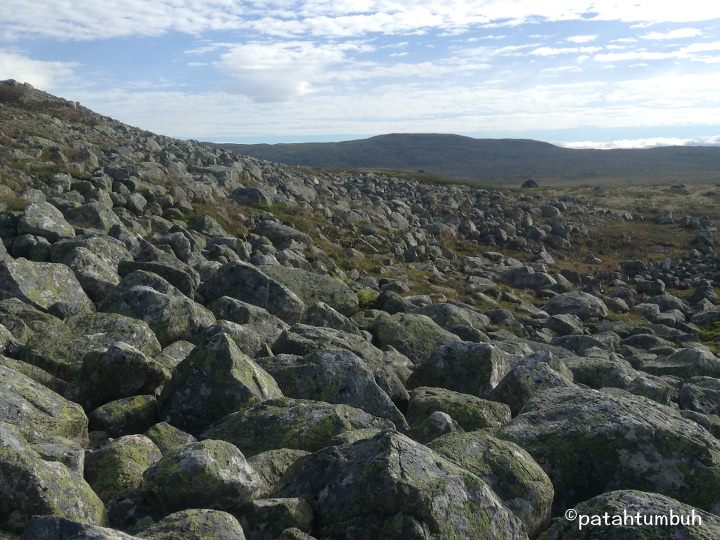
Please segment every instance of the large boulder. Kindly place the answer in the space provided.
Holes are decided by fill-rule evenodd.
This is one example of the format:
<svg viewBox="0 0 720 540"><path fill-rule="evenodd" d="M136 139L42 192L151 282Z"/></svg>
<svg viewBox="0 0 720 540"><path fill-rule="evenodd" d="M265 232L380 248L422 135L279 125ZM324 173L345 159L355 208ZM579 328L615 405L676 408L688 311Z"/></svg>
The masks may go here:
<svg viewBox="0 0 720 540"><path fill-rule="evenodd" d="M261 488L257 496L264 498L270 497L275 490L287 470L299 459L304 456L310 455L310 452L294 449L282 448L284 449L270 450L255 455L248 458L248 461L259 477L261 482Z"/></svg>
<svg viewBox="0 0 720 540"><path fill-rule="evenodd" d="M178 340L192 341L200 331L216 322L214 315L200 304L190 299L161 277L144 271L138 270L124 277L114 293L113 299L103 308L107 311L125 315L145 321L155 333L159 341L164 346Z"/></svg>
<svg viewBox="0 0 720 540"><path fill-rule="evenodd" d="M170 423L191 433L196 434L206 429L209 425L230 413L246 408L260 401L282 397L282 393L276 382L265 370L239 350L231 338L225 334L217 334L195 348L189 356L177 366L170 381L163 389L163 414Z"/></svg>
<svg viewBox="0 0 720 540"><path fill-rule="evenodd" d="M256 499L245 505L242 509L241 522L244 529L251 538L258 540L278 540L286 529L305 531L310 531L313 518L312 508L308 502L300 498L271 498L267 499Z"/></svg>
<svg viewBox="0 0 720 540"><path fill-rule="evenodd" d="M370 367L376 368L383 363L383 351L374 346L363 336L332 328L327 328L312 326L305 324L296 324L289 329L281 333L273 346L273 353L278 354L292 354L304 356L317 351L344 349L352 352L363 359Z"/></svg>
<svg viewBox="0 0 720 540"><path fill-rule="evenodd" d="M300 459L287 471L276 492L279 497L304 497L311 503L315 517L312 533L316 536L359 540L381 538L479 538L488 539L501 538L522 539L527 538L523 525L486 484L475 475L457 466L426 447L400 434L385 431L371 438L322 450Z"/></svg>
<svg viewBox="0 0 720 540"><path fill-rule="evenodd" d="M74 273L84 290L93 301L100 303L111 294L120 281L116 268L112 264L104 260L88 249L83 247L77 247L68 254L62 262L72 269Z"/></svg>
<svg viewBox="0 0 720 540"><path fill-rule="evenodd" d="M67 318L63 323L46 321L44 325L38 321L36 331L30 335L22 352L22 358L28 362L39 366L60 377L73 379L80 372L85 355L93 351L104 351L118 342L122 342L134 347L145 355L153 356L159 353L161 348L154 333L144 321L113 313L92 312Z"/></svg>
<svg viewBox="0 0 720 540"><path fill-rule="evenodd" d="M413 310L411 314L424 315L430 317L434 322L446 330L454 334L458 335L461 339L469 341L479 341L483 336L482 331L490 325L490 319L485 315L474 311L468 308L446 303L440 303L438 304L430 304Z"/></svg>
<svg viewBox="0 0 720 540"><path fill-rule="evenodd" d="M243 528L234 516L224 511L207 509L190 509L173 513L169 515L138 533L137 537L147 540L245 540Z"/></svg>
<svg viewBox="0 0 720 540"><path fill-rule="evenodd" d="M476 475L486 482L524 524L530 537L534 537L546 526L550 519L554 490L551 481L542 469L527 452L513 443L498 439L482 431L466 433L454 433L442 436L430 442L428 446L462 468Z"/></svg>
<svg viewBox="0 0 720 540"><path fill-rule="evenodd" d="M659 356L642 362L640 369L651 374L661 376L668 375L687 379L697 376L706 376L720 378L720 359L708 350L701 348L683 348L667 356Z"/></svg>
<svg viewBox="0 0 720 540"><path fill-rule="evenodd" d="M361 358L349 351L339 350L321 351L309 354L304 357L284 355L258 360L260 364L272 375L285 395L290 397L350 405L363 410L375 416L391 420L400 428L406 425L403 416L387 394L376 382L373 372Z"/></svg>
<svg viewBox="0 0 720 540"><path fill-rule="evenodd" d="M77 385L78 400L89 410L107 402L121 398L144 394L151 394L170 378L170 371L159 362L147 356L137 349L123 342L118 342L105 351L93 351L85 355Z"/></svg>
<svg viewBox="0 0 720 540"><path fill-rule="evenodd" d="M601 299L588 293L575 291L555 295L543 308L551 315L564 314L574 315L583 321L595 318L604 318L608 313L607 307Z"/></svg>
<svg viewBox="0 0 720 540"><path fill-rule="evenodd" d="M20 532L33 515L51 515L87 523L104 524L106 517L105 506L86 482L79 478L61 463L44 461L37 452L33 450L17 428L5 422L0 422L0 529Z"/></svg>
<svg viewBox="0 0 720 540"><path fill-rule="evenodd" d="M241 452L232 444L224 441L207 440L193 443L167 454L144 472L145 489L155 506L165 512L169 513L190 508L207 508L232 511L255 497L260 487L260 480Z"/></svg>
<svg viewBox="0 0 720 540"><path fill-rule="evenodd" d="M391 346L401 353L405 355L415 364L421 364L428 360L433 351L443 345L460 341L458 336L444 329L437 324L429 316L401 313L393 315L382 314L376 318L370 330L374 337L375 344L381 349L387 346Z"/></svg>
<svg viewBox="0 0 720 540"><path fill-rule="evenodd" d="M27 207L18 221L17 228L19 234L28 234L43 237L52 242L54 242L62 238L69 238L75 235L74 229L65 219L62 213L56 207L49 203L45 202L34 202Z"/></svg>
<svg viewBox="0 0 720 540"><path fill-rule="evenodd" d="M62 517L35 515L30 520L20 540L137 540L138 537L130 535L118 530L70 520Z"/></svg>
<svg viewBox="0 0 720 540"><path fill-rule="evenodd" d="M510 408L512 414L517 415L531 398L547 388L574 386L572 373L560 362L553 359L548 353L539 353L523 359L511 369L488 395L490 399L507 404Z"/></svg>
<svg viewBox="0 0 720 540"><path fill-rule="evenodd" d="M581 540L594 540L600 538L612 538L622 540L678 540L682 539L695 540L709 540L720 537L720 518L716 515L708 513L660 494L633 490L620 490L604 493L581 503L573 508L572 519L561 517L555 519L549 528L540 536L541 540L563 540L570 538ZM673 515L677 522L674 524L668 524Z"/></svg>
<svg viewBox="0 0 720 540"><path fill-rule="evenodd" d="M498 437L513 441L529 452L544 469L553 482L556 494L553 512L558 513L588 498L613 489L637 489L661 493L711 512L720 512L720 441L698 425L688 421L675 410L647 399L614 389L611 393L584 388L563 387L546 390L525 406L522 413L498 431Z"/></svg>
<svg viewBox="0 0 720 540"><path fill-rule="evenodd" d="M509 422L511 418L510 408L505 404L492 401L442 388L428 387L417 387L411 393L406 418L410 425L415 425L422 421L434 412L439 411L448 414L466 431L500 426Z"/></svg>
<svg viewBox="0 0 720 540"><path fill-rule="evenodd" d="M297 268L274 265L269 265L261 268L265 273L290 289L304 302L305 306L311 306L319 302L324 302L346 317L358 312L358 297L345 283L334 277L320 274Z"/></svg>
<svg viewBox="0 0 720 540"><path fill-rule="evenodd" d="M26 376L4 366L0 365L0 420L16 425L26 439L32 441L51 436L58 436L73 440L82 445L87 443L88 431L88 420L80 406L67 400Z"/></svg>
<svg viewBox="0 0 720 540"><path fill-rule="evenodd" d="M210 279L204 282L201 291L205 301L211 301L223 296L229 296L266 309L270 313L289 323L295 323L301 319L305 306L301 299L287 287L258 268L250 264L238 261L225 264L218 269Z"/></svg>
<svg viewBox="0 0 720 540"><path fill-rule="evenodd" d="M8 259L0 262L0 299L18 298L32 306L44 311L48 311L63 318L85 312L93 310L93 305L70 268L63 264L55 263L34 262L22 258L12 260Z"/></svg>
<svg viewBox="0 0 720 540"><path fill-rule="evenodd" d="M142 486L143 474L150 466L159 461L162 455L158 447L147 437L143 435L129 435L111 441L100 449L87 455L85 465L85 478L98 496L106 503L121 496L128 490L136 490Z"/></svg>
<svg viewBox="0 0 720 540"><path fill-rule="evenodd" d="M346 431L367 428L394 428L391 422L373 416L359 409L345 405L337 405L316 401L281 398L262 402L244 411L232 413L214 424L202 434L203 438L223 440L233 443L248 457L269 450L286 448L304 450L313 452L330 445L334 437Z"/></svg>
<svg viewBox="0 0 720 540"><path fill-rule="evenodd" d="M413 388L424 386L434 386L480 397L485 396L491 391L510 370L511 366L509 355L495 346L483 343L458 342L442 346L436 349L424 363L418 366L408 380L408 387Z"/></svg>

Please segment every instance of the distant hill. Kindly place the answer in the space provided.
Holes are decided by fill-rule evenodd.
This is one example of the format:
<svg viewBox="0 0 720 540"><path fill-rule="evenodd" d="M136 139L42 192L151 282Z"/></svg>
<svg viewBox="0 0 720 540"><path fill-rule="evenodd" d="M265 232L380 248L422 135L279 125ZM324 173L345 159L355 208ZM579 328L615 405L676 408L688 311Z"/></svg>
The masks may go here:
<svg viewBox="0 0 720 540"><path fill-rule="evenodd" d="M291 165L304 165L323 168L382 169L426 172L458 179L482 182L495 182L522 181L532 177L539 181L596 183L618 181L661 182L720 182L720 147L700 147L682 146L647 149L589 150L569 149L538 141L521 139L477 139L458 135L438 134L388 134L364 139L330 143L259 144L252 145L223 143L215 145L243 154Z"/></svg>

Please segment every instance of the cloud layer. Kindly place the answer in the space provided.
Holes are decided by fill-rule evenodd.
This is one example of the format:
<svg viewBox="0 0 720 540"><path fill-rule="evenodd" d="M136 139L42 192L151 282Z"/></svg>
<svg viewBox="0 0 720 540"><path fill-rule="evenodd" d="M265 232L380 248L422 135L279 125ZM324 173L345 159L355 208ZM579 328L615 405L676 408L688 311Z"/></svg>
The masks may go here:
<svg viewBox="0 0 720 540"><path fill-rule="evenodd" d="M169 135L215 139L349 136L397 131L424 131L492 134L497 133L588 128L614 129L720 125L720 3L696 0L674 3L651 0L545 0L282 0L39 0L35 2L6 0L0 14L0 78L16 78L81 102L118 119ZM584 136L580 144L601 139Z"/></svg>

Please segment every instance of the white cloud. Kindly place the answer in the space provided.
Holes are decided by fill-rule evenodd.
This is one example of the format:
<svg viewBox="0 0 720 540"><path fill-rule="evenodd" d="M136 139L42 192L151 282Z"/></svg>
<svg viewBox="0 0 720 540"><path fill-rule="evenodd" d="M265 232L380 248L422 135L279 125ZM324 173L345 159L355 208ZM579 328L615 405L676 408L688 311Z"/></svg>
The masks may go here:
<svg viewBox="0 0 720 540"><path fill-rule="evenodd" d="M670 40L696 37L704 35L702 31L696 28L681 28L665 32L652 32L640 36L644 39L653 40Z"/></svg>
<svg viewBox="0 0 720 540"><path fill-rule="evenodd" d="M583 54L594 53L602 50L602 47L567 47L563 48L545 47L540 47L529 52L531 54L537 56L554 56L566 54Z"/></svg>
<svg viewBox="0 0 720 540"><path fill-rule="evenodd" d="M73 79L75 75L75 70L79 67L77 63L53 61L46 61L36 60L12 51L0 50L0 80L11 79L28 83L42 90L51 91L55 89L60 85Z"/></svg>
<svg viewBox="0 0 720 540"><path fill-rule="evenodd" d="M565 38L565 41L578 44L582 44L591 42L595 41L598 37L597 35L576 35Z"/></svg>
<svg viewBox="0 0 720 540"><path fill-rule="evenodd" d="M279 36L328 36L347 37L368 35L374 33L392 34L409 33L433 29L451 32L479 25L492 26L513 25L536 20L559 21L596 20L647 24L658 23L684 23L720 19L720 3L706 0L685 0L681 2L659 2L655 0L635 0L631 3L614 0L544 0L408 0L401 3L393 0L271 0L263 2L247 0L105 0L101 2L97 0L4 0L0 16L0 34L7 39L23 35L36 35L65 40L84 40L136 35L154 36L174 31L197 35L208 30L251 30L261 34Z"/></svg>
<svg viewBox="0 0 720 540"><path fill-rule="evenodd" d="M720 58L716 55L705 55L701 53L714 53L720 51L720 41L713 42L701 42L692 44L678 49L667 51L649 51L643 48L638 50L614 53L608 53L596 54L593 59L599 62L636 61L655 61L675 59L680 59L708 63L713 63L720 62Z"/></svg>
<svg viewBox="0 0 720 540"><path fill-rule="evenodd" d="M286 101L265 103L227 92L111 91L76 92L71 98L125 122L168 135L197 138L231 139L236 137L315 136L343 134L402 132L476 132L573 128L588 126L620 128L683 125L720 125L720 74L692 75L674 72L661 77L630 79L615 83L595 79L580 83L538 84L541 79L518 86L498 77L475 78L462 83L448 77L422 79L414 77L392 84L379 81L371 85L333 84L333 93L307 93Z"/></svg>
<svg viewBox="0 0 720 540"><path fill-rule="evenodd" d="M720 135L715 136L687 138L660 137L629 139L622 139L610 141L581 141L560 143L559 145L567 148L582 149L600 149L604 150L613 149L639 149L672 146L716 146L720 145Z"/></svg>
<svg viewBox="0 0 720 540"><path fill-rule="evenodd" d="M319 45L304 41L273 43L252 43L236 45L221 55L215 66L235 79L232 89L237 92L259 101L282 101L306 94L312 90L314 81L323 76L324 72L332 66L346 60L342 47L327 45Z"/></svg>

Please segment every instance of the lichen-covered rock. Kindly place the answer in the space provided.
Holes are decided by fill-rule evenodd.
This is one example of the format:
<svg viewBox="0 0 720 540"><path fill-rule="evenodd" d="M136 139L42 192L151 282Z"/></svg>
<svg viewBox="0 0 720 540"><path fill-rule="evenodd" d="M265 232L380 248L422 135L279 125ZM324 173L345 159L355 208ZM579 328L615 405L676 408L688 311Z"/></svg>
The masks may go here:
<svg viewBox="0 0 720 540"><path fill-rule="evenodd" d="M551 359L546 355L542 353L536 355L532 355L523 359L511 369L488 395L490 399L504 403L508 405L513 415L517 415L528 401L539 392L549 388L574 386L572 374L567 372L567 369L558 371L552 368L549 363Z"/></svg>
<svg viewBox="0 0 720 540"><path fill-rule="evenodd" d="M63 264L30 261L23 258L0 261L0 299L18 298L32 306L59 316L63 318L85 312L94 310L94 306L84 291L71 269Z"/></svg>
<svg viewBox="0 0 720 540"><path fill-rule="evenodd" d="M542 469L528 453L514 443L498 439L484 432L478 431L467 433L452 433L433 440L428 446L459 466L483 479L524 524L530 537L536 536L547 524L550 518L554 491L551 481Z"/></svg>
<svg viewBox="0 0 720 540"><path fill-rule="evenodd" d="M464 432L462 428L451 416L444 412L436 411L431 413L424 419L414 425L407 434L412 439L421 443L426 444L439 437L446 434Z"/></svg>
<svg viewBox="0 0 720 540"><path fill-rule="evenodd" d="M709 377L693 377L683 384L680 390L678 398L678 402L681 408L696 411L708 415L720 415L720 379Z"/></svg>
<svg viewBox="0 0 720 540"><path fill-rule="evenodd" d="M97 431L104 431L111 437L116 437L124 435L141 433L157 422L158 418L159 406L155 397L148 395L138 395L112 401L105 404L92 411L88 416L90 429Z"/></svg>
<svg viewBox="0 0 720 540"><path fill-rule="evenodd" d="M144 260L122 261L118 266L118 272L122 276L138 271L150 272L160 276L188 297L193 298L200 283L200 278L198 273L191 267L185 264L172 255L167 254L159 250L155 250L160 256L160 260Z"/></svg>
<svg viewBox="0 0 720 540"><path fill-rule="evenodd" d="M103 351L119 342L129 344L148 356L152 356L160 352L160 344L146 322L118 314L95 312L67 318L62 324L48 324L40 326L28 339L22 353L22 358L26 361L42 368L57 376L71 380L78 375L82 367L82 359L91 351Z"/></svg>
<svg viewBox="0 0 720 540"><path fill-rule="evenodd" d="M339 312L324 302L318 302L309 306L304 313L302 322L310 326L319 327L331 328L352 334L360 335L360 331L349 318Z"/></svg>
<svg viewBox="0 0 720 540"><path fill-rule="evenodd" d="M563 540L570 538L581 540L594 540L600 538L610 538L622 540L710 540L720 537L720 518L716 515L698 509L661 494L634 490L619 490L601 494L573 507L578 515L586 516L589 522L581 527L578 519L569 520L564 517L556 518L548 529L540 536L540 540ZM675 525L655 524L645 524L644 520L654 520L656 516L670 520L671 514L682 516L684 523L679 522ZM591 523L592 516L599 516L599 523ZM624 521L626 513L633 521Z"/></svg>
<svg viewBox="0 0 720 540"><path fill-rule="evenodd" d="M658 376L669 375L687 379L698 376L706 376L720 378L720 359L707 349L701 348L685 348L679 350L668 356L657 356L651 360L644 361L639 369Z"/></svg>
<svg viewBox="0 0 720 540"><path fill-rule="evenodd" d="M375 417L359 409L345 405L333 405L325 402L285 398L281 398L262 402L244 411L232 413L214 424L202 434L203 438L224 440L233 443L248 457L268 450L285 448L304 450L312 452L330 445L335 436L345 431L370 427L383 428L394 428L390 421Z"/></svg>
<svg viewBox="0 0 720 540"><path fill-rule="evenodd" d="M138 537L126 534L121 531L86 523L82 523L59 517L43 515L35 515L30 520L20 540L137 540Z"/></svg>
<svg viewBox="0 0 720 540"><path fill-rule="evenodd" d="M120 220L111 208L104 206L100 203L94 201L65 211L64 215L68 222L77 227L96 229L102 232L108 232L113 226L121 224Z"/></svg>
<svg viewBox="0 0 720 540"><path fill-rule="evenodd" d="M162 413L170 423L193 434L199 433L215 421L231 413L265 400L282 397L282 392L271 375L240 351L230 337L224 334L219 334L212 337L194 349L192 353L175 370L169 383L164 387L162 395L163 405Z"/></svg>
<svg viewBox="0 0 720 540"><path fill-rule="evenodd" d="M480 397L488 394L510 370L510 356L491 344L464 342L459 342L442 346L436 349L426 361L417 367L408 380L408 386L413 389L422 386L439 387Z"/></svg>
<svg viewBox="0 0 720 540"><path fill-rule="evenodd" d="M261 483L257 496L261 498L266 498L271 496L288 468L300 458L310 454L310 452L294 449L279 449L262 452L248 458L248 462L255 471L259 478Z"/></svg>
<svg viewBox="0 0 720 540"><path fill-rule="evenodd" d="M157 388L170 379L170 373L168 369L155 360L147 356L132 346L122 342L118 342L105 351L94 351L84 356L82 367L78 381L78 399L86 408L91 409L113 400L143 394L153 394Z"/></svg>
<svg viewBox="0 0 720 540"><path fill-rule="evenodd" d="M0 529L21 532L32 515L51 515L87 523L103 524L106 518L105 506L85 481L80 479L61 463L44 461L37 452L32 449L16 427L5 422L0 422Z"/></svg>
<svg viewBox="0 0 720 540"><path fill-rule="evenodd" d="M219 510L201 509L190 509L173 513L147 528L138 534L138 538L149 540L245 540L244 532L241 525L233 515Z"/></svg>
<svg viewBox="0 0 720 540"><path fill-rule="evenodd" d="M218 320L226 320L251 327L252 329L269 342L274 342L284 330L288 330L291 327L281 319L271 314L265 309L228 296L223 296L211 302L208 306L215 315Z"/></svg>
<svg viewBox="0 0 720 540"><path fill-rule="evenodd" d="M200 304L192 300L159 276L139 270L124 277L115 292L112 301L103 307L110 312L117 313L145 321L155 333L160 343L164 346L178 340L194 341L194 337L203 329L215 323L215 316Z"/></svg>
<svg viewBox="0 0 720 540"><path fill-rule="evenodd" d="M60 436L75 441L81 445L87 444L88 430L88 420L80 406L69 401L26 376L4 366L0 366L0 420L16 425L26 439L32 441L51 436Z"/></svg>
<svg viewBox="0 0 720 540"><path fill-rule="evenodd" d="M606 358L570 356L562 360L571 371L575 382L595 388L609 387L626 388L639 374L628 361L617 355L610 355Z"/></svg>
<svg viewBox="0 0 720 540"><path fill-rule="evenodd" d="M35 202L28 205L23 214L18 221L17 228L19 234L29 234L44 237L52 243L62 238L69 238L75 235L74 228L67 222L62 214L56 207L49 203L45 202Z"/></svg>
<svg viewBox="0 0 720 540"><path fill-rule="evenodd" d="M676 410L644 398L615 389L610 393L584 388L563 387L546 390L525 406L522 413L497 432L497 436L514 442L529 452L551 479L555 488L554 512L560 512L602 492L614 489L639 489L661 493L711 512L720 512L720 442L704 429L682 417Z"/></svg>
<svg viewBox="0 0 720 540"><path fill-rule="evenodd" d="M432 450L402 435L391 432L383 432L372 438L325 449L300 459L288 470L276 492L279 497L305 497L312 505L315 518L312 532L315 536L364 540L378 538L429 538L434 535L445 538L527 538L524 526L480 478L448 461Z"/></svg>
<svg viewBox="0 0 720 540"><path fill-rule="evenodd" d="M411 393L406 418L410 425L415 425L425 419L431 413L437 411L447 413L466 431L492 427L498 427L509 422L511 418L510 410L508 406L502 403L486 400L474 396L436 387L417 387Z"/></svg>
<svg viewBox="0 0 720 540"><path fill-rule="evenodd" d="M607 316L608 310L604 302L599 298L588 293L576 291L572 291L556 295L544 306L544 310L551 315L562 314L567 314L574 315L583 321L595 318L603 318Z"/></svg>
<svg viewBox="0 0 720 540"><path fill-rule="evenodd" d="M358 299L356 294L344 283L338 279L331 276L323 275L301 269L276 265L269 265L261 268L265 273L279 282L295 293L303 302L307 306L311 306L319 302L323 302L330 306L343 315L350 316L358 311Z"/></svg>
<svg viewBox="0 0 720 540"><path fill-rule="evenodd" d="M115 286L119 284L120 278L114 266L110 263L105 261L85 247L78 247L71 251L61 262L71 268L82 287L89 297L93 302L100 303L111 294Z"/></svg>
<svg viewBox="0 0 720 540"><path fill-rule="evenodd" d="M310 531L313 515L311 505L306 501L299 498L271 498L269 499L257 499L245 505L240 511L240 521L244 529L251 538L258 540L276 540L286 528L294 528L303 531Z"/></svg>
<svg viewBox="0 0 720 540"><path fill-rule="evenodd" d="M271 277L255 266L242 262L230 262L219 268L213 275L211 279L203 283L201 290L203 296L207 301L211 301L222 296L227 296L256 305L265 309L272 314L289 323L299 322L305 307L301 299L287 287Z"/></svg>
<svg viewBox="0 0 720 540"><path fill-rule="evenodd" d="M314 352L326 350L344 349L352 352L363 359L371 368L376 368L383 363L383 351L374 346L364 337L354 333L350 333L337 329L312 326L305 324L296 324L286 331L282 332L273 346L273 353L278 354L292 354L304 356Z"/></svg>
<svg viewBox="0 0 720 540"><path fill-rule="evenodd" d="M232 511L255 497L260 487L260 480L241 452L232 444L224 441L207 440L193 443L178 450L169 452L159 461L145 471L144 478L146 491L157 507L168 513L189 508L208 508Z"/></svg>
<svg viewBox="0 0 720 540"><path fill-rule="evenodd" d="M120 496L124 490L133 490L141 487L144 472L162 457L160 450L149 438L143 435L128 435L112 441L97 451L90 453L86 456L85 478L98 496L106 503Z"/></svg>
<svg viewBox="0 0 720 540"><path fill-rule="evenodd" d="M50 436L31 442L30 445L40 456L44 461L55 461L64 464L71 472L79 477L83 477L85 458L85 450L75 441L58 436Z"/></svg>
<svg viewBox="0 0 720 540"><path fill-rule="evenodd" d="M157 445L163 455L169 452L180 448L196 441L195 437L165 422L159 422L148 429L144 434L149 438Z"/></svg>
<svg viewBox="0 0 720 540"><path fill-rule="evenodd" d="M399 428L406 427L405 419L385 391L378 386L372 372L365 362L356 355L347 350L330 350L310 354L303 357L284 355L257 361L274 377L284 394L290 397L351 405L378 417L389 419Z"/></svg>
<svg viewBox="0 0 720 540"><path fill-rule="evenodd" d="M459 337L436 324L431 318L424 315L418 315L399 313L391 316L384 314L376 318L370 330L374 337L375 344L380 348L391 346L406 356L415 364L422 364L429 359L431 355L437 348L450 343L460 341Z"/></svg>
<svg viewBox="0 0 720 540"><path fill-rule="evenodd" d="M479 341L484 335L482 331L486 329L490 324L490 319L485 315L474 311L468 308L446 303L440 303L438 304L432 304L414 309L410 314L424 315L428 316L437 324L446 330L458 336L463 340L470 341Z"/></svg>

